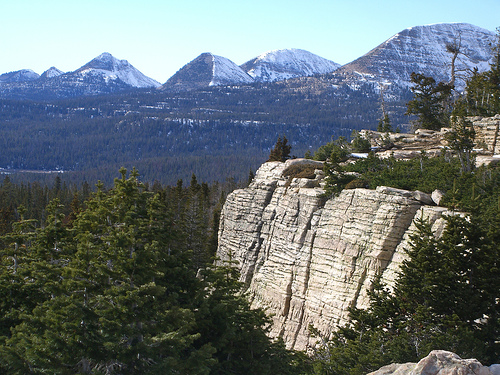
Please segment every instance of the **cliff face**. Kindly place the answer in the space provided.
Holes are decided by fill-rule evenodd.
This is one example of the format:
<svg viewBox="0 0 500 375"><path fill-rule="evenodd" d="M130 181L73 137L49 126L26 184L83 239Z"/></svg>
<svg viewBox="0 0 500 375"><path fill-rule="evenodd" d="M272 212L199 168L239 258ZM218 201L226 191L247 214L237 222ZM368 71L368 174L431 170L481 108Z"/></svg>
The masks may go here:
<svg viewBox="0 0 500 375"><path fill-rule="evenodd" d="M407 374L418 375L455 375L459 374L464 375L500 375L500 364L494 364L490 366L483 366L480 362L475 359L463 359L454 353L440 350L431 351L428 356L422 359L417 363L392 364L385 366L374 372L367 375L403 375Z"/></svg>
<svg viewBox="0 0 500 375"><path fill-rule="evenodd" d="M381 187L376 190L360 189L345 190L337 197L327 200L322 197L321 173L318 169L315 179L289 179L281 175L289 165L312 164L321 169L321 163L301 159L285 162L267 162L257 171L255 179L248 188L234 191L227 199L221 218L218 255L221 260L236 260L241 271L241 278L248 286L248 291L253 307L265 307L273 320L271 336L282 337L289 348L305 349L317 341L309 335L308 328L311 324L326 336L339 325L346 323L348 306L366 307L368 302L367 291L376 273L380 270L387 285L392 286L404 256L403 250L414 227L412 223L419 215L429 218L438 233L444 225L443 214L450 213L444 208L436 206L428 194Z"/></svg>

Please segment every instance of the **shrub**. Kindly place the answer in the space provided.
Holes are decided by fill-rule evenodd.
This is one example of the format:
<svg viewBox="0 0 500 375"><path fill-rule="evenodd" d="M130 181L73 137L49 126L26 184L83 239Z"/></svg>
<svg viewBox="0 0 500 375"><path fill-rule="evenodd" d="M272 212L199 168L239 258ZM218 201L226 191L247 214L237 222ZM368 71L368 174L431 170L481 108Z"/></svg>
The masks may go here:
<svg viewBox="0 0 500 375"><path fill-rule="evenodd" d="M315 172L316 168L315 166L309 165L299 164L295 164L288 167L283 171L282 175L285 177L290 177L290 179L295 178L301 178L314 179L316 176Z"/></svg>

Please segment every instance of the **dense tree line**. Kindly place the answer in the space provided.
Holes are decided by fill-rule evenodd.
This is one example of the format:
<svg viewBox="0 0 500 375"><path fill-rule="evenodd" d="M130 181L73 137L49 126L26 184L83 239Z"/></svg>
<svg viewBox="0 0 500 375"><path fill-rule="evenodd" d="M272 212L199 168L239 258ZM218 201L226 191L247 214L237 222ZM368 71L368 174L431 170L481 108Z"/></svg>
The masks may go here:
<svg viewBox="0 0 500 375"><path fill-rule="evenodd" d="M25 216L26 211L17 207L19 218L11 224L12 229L1 237L0 308L0 369L7 374L47 373L64 374L211 373L295 373L305 363L303 355L285 350L282 343L270 340L266 335L269 320L262 310L252 310L241 290L237 272L231 264L215 268L211 266L216 244L217 214L225 194L221 189L219 201L214 205L210 186L199 183L194 175L188 188L180 180L176 187L146 186L139 181L135 169L128 175L124 168L111 189L105 189L101 184L82 207L74 207L68 215L57 197L46 206L46 218L42 226Z"/></svg>
<svg viewBox="0 0 500 375"><path fill-rule="evenodd" d="M299 156L318 147L333 135L349 137L353 129L375 128L380 111L376 89L370 85L354 90L345 85L332 90L330 85L320 90L307 92L295 89L293 81L274 84L257 84L246 87L219 87L178 94L140 90L120 95L82 98L62 101L40 102L0 100L0 146L4 151L0 156L0 167L12 170L65 170L73 182L79 184L86 180L94 181L98 179L113 183L109 178L120 166L137 167L147 180L175 184L174 178L188 179L193 172L205 181L223 181L228 175L243 180L248 170L255 169L266 159L278 135L286 134L295 154ZM391 121L403 120L403 103L407 98L407 93L392 93L395 97L404 96L400 101L387 103L391 113ZM208 173L207 163L217 168ZM164 173L166 168L173 169L173 173Z"/></svg>
<svg viewBox="0 0 500 375"><path fill-rule="evenodd" d="M314 374L357 375L368 373L390 363L416 362L435 349L448 350L456 353L463 358L476 358L484 364L491 364L500 362L500 222L500 165L474 167L474 131L466 116L475 115L494 115L500 111L499 43L491 70L481 74L475 72L469 80L464 93L451 95L454 86L447 83L436 83L432 78L419 74L412 74L415 96L408 104L408 113L417 115L417 124L427 129L438 129L444 126L452 127L447 137L449 144L439 157L429 158L423 151L420 157L412 160L380 159L371 151L368 156L353 163L344 163L356 145L341 137L319 148L313 156L319 160L325 160L326 192L330 197L344 189L360 187L374 188L381 185L430 193L437 188L445 194L441 203L457 213L445 217L447 226L440 237L435 236L429 223L423 219L415 222L417 230L411 237L404 261L394 287L390 289L378 278L374 280L369 294L370 302L368 309L350 308L349 323L339 328L328 338L322 338L314 356Z"/></svg>
<svg viewBox="0 0 500 375"><path fill-rule="evenodd" d="M418 221L400 275L391 291L378 279L373 281L368 309L351 308L349 323L323 339L311 357L285 349L283 343L266 337L269 321L263 310L251 309L233 264L213 267L220 210L226 194L237 186L236 182L200 184L196 173L167 186L148 177L143 184L136 170L122 169L112 185L98 184L95 190L85 182L69 183L58 174L50 186L36 181L15 183L7 176L0 186L0 372L11 374L92 374L181 373L204 374L250 373L309 374L363 374L391 362L417 361L434 349L446 349L488 364L500 362L500 246L500 168L496 166L476 168L466 160L474 157L470 141L473 137L466 115L496 113L499 101L498 54L490 72L473 75L464 96L456 97L451 108L441 100L441 91L437 91L439 110L427 118L443 125L443 109L452 115L451 149L436 158L421 157L410 161L382 160L373 155L352 164L343 163L350 152L365 149L367 143L354 132L350 143L342 132L356 128L351 120L365 111L377 113L361 91L346 92L360 101L358 110L345 113L347 128L330 132L340 137L318 149L313 157L325 161L327 194L337 194L342 188L387 186L427 192L440 188L445 194L443 205L466 214L447 217L448 225L440 238L435 237L426 221ZM81 133L83 145L96 144L99 149L125 152L129 161L157 170L163 156L142 155L141 136L162 139L161 134L177 131L187 140L182 151L194 157L203 157L202 139L214 140L225 134L211 134L208 127L226 131L259 128L272 142L255 147L267 155L274 139L285 133L291 140L289 120L305 138L318 128L326 132L321 114L316 122L303 122L316 110L310 93L296 94L302 104L294 109L298 114L277 115L294 107L297 102L266 94L249 86L244 95L229 88L194 93L189 97L161 98L143 91L120 96L118 109L115 101L90 98L73 101L71 105L7 102L0 103L0 115L9 141L3 144L17 165L29 168L36 153L18 144L50 150L39 159L57 167L62 159L71 157L68 144L78 153L79 145L71 139ZM85 168L104 171L123 160L101 152L99 163L81 154ZM289 156L288 138L282 137L268 155L281 161ZM253 148L231 135L228 144L241 154ZM414 96L414 115L422 115L429 107L417 102L428 98ZM41 136L30 144L19 135L25 130ZM415 84L435 86L435 82L415 75ZM258 122L252 122L264 107L269 109ZM269 132L269 125L285 126L277 133ZM168 119L165 109L184 115ZM206 106L209 95L218 108ZM224 153L207 153L220 159ZM157 144L147 152L158 152Z"/></svg>

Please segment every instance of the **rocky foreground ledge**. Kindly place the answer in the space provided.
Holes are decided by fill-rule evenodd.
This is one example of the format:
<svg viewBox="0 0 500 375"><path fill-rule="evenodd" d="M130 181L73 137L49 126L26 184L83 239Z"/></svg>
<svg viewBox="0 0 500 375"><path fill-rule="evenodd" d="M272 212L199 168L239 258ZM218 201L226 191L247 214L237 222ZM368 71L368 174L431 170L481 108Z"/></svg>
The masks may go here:
<svg viewBox="0 0 500 375"><path fill-rule="evenodd" d="M270 334L274 337L282 337L288 347L302 350L315 345L316 339L310 336L309 325L313 325L326 338L338 326L347 322L349 306L368 307L367 291L376 273L381 271L383 280L390 286L394 284L400 266L405 257L404 248L408 246L409 235L415 230L413 222L417 217L424 217L432 224L435 232L440 233L444 227L444 215L453 215L446 208L438 206L429 194L378 186L377 190L361 189L344 190L339 196L328 200L323 197L321 162L304 159L296 159L285 162L269 162L262 165L248 188L237 190L228 196L221 217L218 256L221 260L236 260L253 306L265 308L272 318L273 324ZM291 178L283 174L289 167L298 165L317 168L313 178Z"/></svg>
<svg viewBox="0 0 500 375"><path fill-rule="evenodd" d="M500 375L500 364L496 364L491 366L484 366L475 359L462 359L457 355L450 352L437 350L431 352L428 356L424 358L417 363L393 364L385 366L378 370L367 375Z"/></svg>

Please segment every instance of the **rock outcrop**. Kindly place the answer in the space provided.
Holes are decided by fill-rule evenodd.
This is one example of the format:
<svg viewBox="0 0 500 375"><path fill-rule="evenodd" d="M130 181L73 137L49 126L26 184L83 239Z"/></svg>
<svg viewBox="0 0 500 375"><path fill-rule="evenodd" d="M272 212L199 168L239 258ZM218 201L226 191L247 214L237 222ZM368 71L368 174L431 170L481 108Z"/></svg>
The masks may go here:
<svg viewBox="0 0 500 375"><path fill-rule="evenodd" d="M500 375L500 365L496 364L491 366L484 366L475 359L463 359L451 352L437 350L431 352L428 356L424 358L417 363L393 364L385 366L376 371L367 375Z"/></svg>
<svg viewBox="0 0 500 375"><path fill-rule="evenodd" d="M439 131L418 129L413 133L384 133L368 130L364 130L360 132L364 138L370 139L373 147L378 148L377 155L381 158L393 156L397 159L408 159L419 157L422 151L425 151L428 156L437 156L449 145L445 135L452 129L448 128L443 128ZM468 120L472 123L475 133L475 142L476 164L480 165L500 162L500 114L492 117L469 117Z"/></svg>
<svg viewBox="0 0 500 375"><path fill-rule="evenodd" d="M499 132L500 120L500 114L493 117L481 118L483 117L475 117L471 118L474 128L476 132L476 143L484 148L494 154L500 154L500 136Z"/></svg>
<svg viewBox="0 0 500 375"><path fill-rule="evenodd" d="M328 200L323 197L321 163L303 159L284 162L268 162L261 166L249 188L234 191L228 198L221 215L218 255L220 259L237 261L253 306L265 308L271 314L273 322L271 333L272 337L282 337L289 348L306 349L316 343L310 335L308 326L312 325L325 336L347 321L349 306L366 307L368 302L367 290L377 272L381 272L384 280L390 287L394 283L399 267L405 256L404 249L408 244L408 237L414 229L413 220L422 216L429 220L438 234L444 226L443 214L452 214L444 208L434 205L431 195L379 186L376 190L360 189L344 190L339 196ZM296 169L316 169L314 179L285 177L292 166Z"/></svg>

